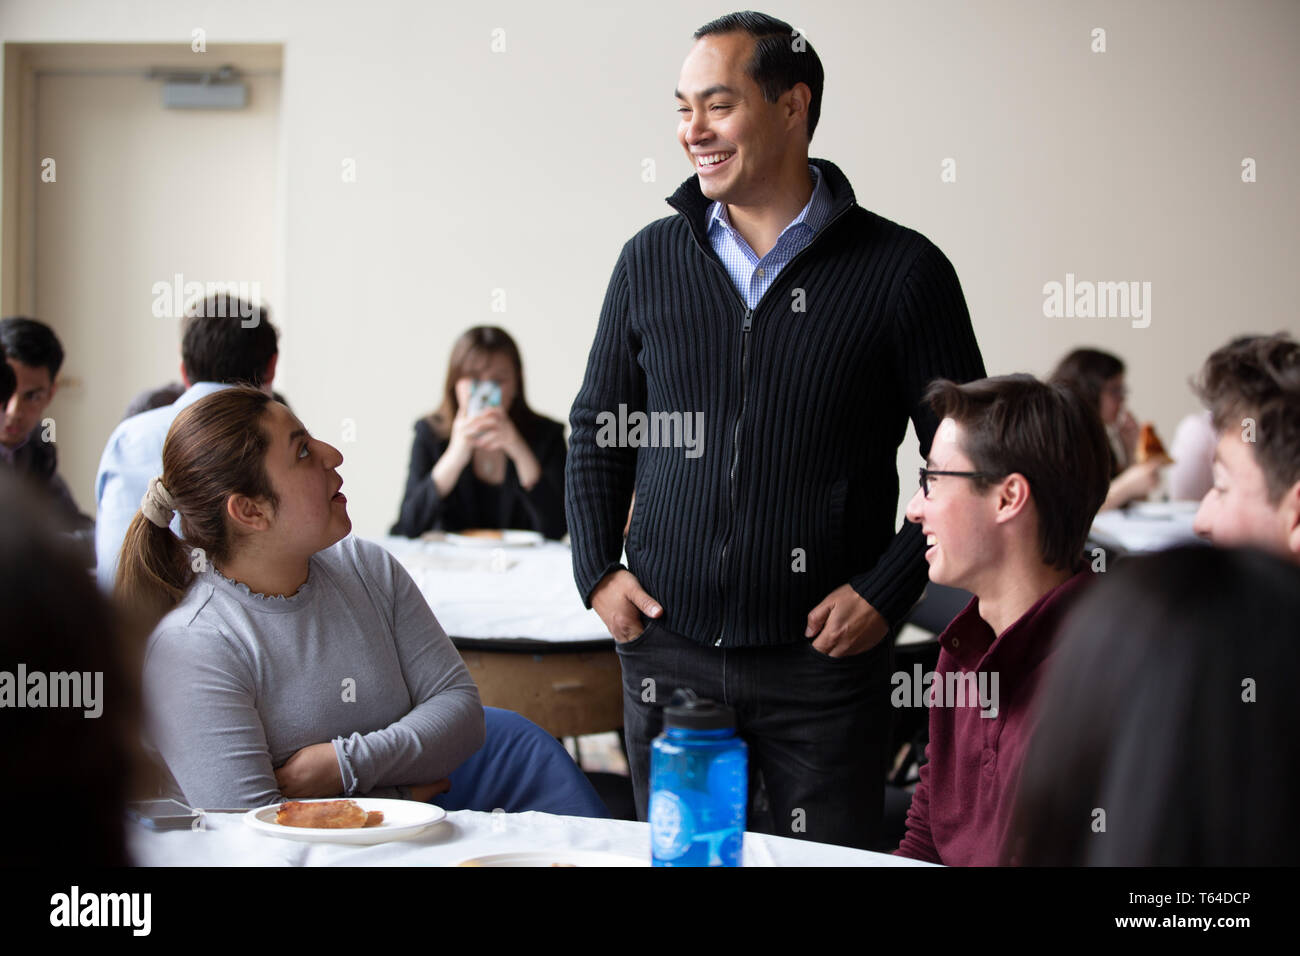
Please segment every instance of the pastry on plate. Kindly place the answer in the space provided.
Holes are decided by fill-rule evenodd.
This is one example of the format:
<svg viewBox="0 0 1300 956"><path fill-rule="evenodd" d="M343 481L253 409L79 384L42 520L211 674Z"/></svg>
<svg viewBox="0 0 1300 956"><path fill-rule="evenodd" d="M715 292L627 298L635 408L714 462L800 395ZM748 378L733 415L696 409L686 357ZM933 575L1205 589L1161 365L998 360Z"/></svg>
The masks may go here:
<svg viewBox="0 0 1300 956"><path fill-rule="evenodd" d="M383 813L379 811L368 812L353 800L339 800L310 802L290 801L283 803L277 811L275 822L280 825L293 827L339 829L377 826L383 822Z"/></svg>

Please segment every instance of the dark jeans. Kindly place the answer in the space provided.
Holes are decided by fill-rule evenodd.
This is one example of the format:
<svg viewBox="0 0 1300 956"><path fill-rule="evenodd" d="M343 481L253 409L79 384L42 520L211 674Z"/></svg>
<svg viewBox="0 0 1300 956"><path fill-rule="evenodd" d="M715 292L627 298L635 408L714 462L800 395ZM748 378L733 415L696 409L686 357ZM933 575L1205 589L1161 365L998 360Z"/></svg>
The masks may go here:
<svg viewBox="0 0 1300 956"><path fill-rule="evenodd" d="M777 835L868 849L876 846L883 812L883 792L892 716L888 698L894 635L892 630L871 652L833 659L813 649L811 640L777 647L727 649L696 644L653 621L639 637L617 646L623 673L625 735L639 820L647 820L650 742L662 731L662 710L678 687L690 687L698 696L724 702L736 711L738 731L749 747L751 830L763 826L752 811L757 775L761 774L771 812L772 828L761 828Z"/></svg>

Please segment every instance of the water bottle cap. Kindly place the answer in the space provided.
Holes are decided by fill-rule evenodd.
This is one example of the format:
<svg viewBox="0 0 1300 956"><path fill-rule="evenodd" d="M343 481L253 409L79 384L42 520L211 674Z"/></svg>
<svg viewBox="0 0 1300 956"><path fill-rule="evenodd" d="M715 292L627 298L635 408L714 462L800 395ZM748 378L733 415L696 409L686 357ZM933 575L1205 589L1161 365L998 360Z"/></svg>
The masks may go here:
<svg viewBox="0 0 1300 956"><path fill-rule="evenodd" d="M709 699L698 698L694 692L689 689L680 689L675 691L664 711L664 723L665 727L695 730L718 730L735 728L735 716L732 708Z"/></svg>

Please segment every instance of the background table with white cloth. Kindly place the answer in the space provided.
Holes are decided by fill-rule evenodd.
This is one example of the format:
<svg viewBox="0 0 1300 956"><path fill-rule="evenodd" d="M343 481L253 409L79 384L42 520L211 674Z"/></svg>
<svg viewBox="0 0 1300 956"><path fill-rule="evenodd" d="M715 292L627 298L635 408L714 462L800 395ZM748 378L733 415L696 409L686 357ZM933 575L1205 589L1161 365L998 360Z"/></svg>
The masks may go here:
<svg viewBox="0 0 1300 956"><path fill-rule="evenodd" d="M519 712L557 737L574 737L617 730L622 728L621 670L612 640L598 615L584 607L573 577L571 553L567 544L550 541L526 547L471 546L435 533L420 539L386 537L378 540L409 572L468 666L485 704Z"/></svg>
<svg viewBox="0 0 1300 956"><path fill-rule="evenodd" d="M1124 554L1156 551L1182 544L1194 543L1200 540L1193 530L1194 518L1200 503L1183 501L1163 502L1136 502L1124 508L1099 512L1093 522L1088 538L1088 547L1098 546Z"/></svg>

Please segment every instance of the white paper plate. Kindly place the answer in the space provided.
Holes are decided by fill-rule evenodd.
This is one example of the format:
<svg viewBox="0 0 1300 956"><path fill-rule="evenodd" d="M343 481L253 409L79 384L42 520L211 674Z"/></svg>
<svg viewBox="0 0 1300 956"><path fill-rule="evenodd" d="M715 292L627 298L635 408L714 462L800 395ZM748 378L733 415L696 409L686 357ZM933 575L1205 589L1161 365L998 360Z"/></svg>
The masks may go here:
<svg viewBox="0 0 1300 956"><path fill-rule="evenodd" d="M502 538L483 538L448 532L444 538L448 542L467 547L480 548L513 548L534 546L543 543L544 537L538 532L527 530L502 530Z"/></svg>
<svg viewBox="0 0 1300 956"><path fill-rule="evenodd" d="M276 812L283 801L261 808L249 811L244 816L244 822L257 831L272 836L305 842L325 842L367 845L406 839L445 819L447 811L435 805L409 800L359 797L352 799L366 811L383 811L385 820L379 826L360 828L310 828L283 826L275 822ZM306 800L300 802L323 802L323 800Z"/></svg>
<svg viewBox="0 0 1300 956"><path fill-rule="evenodd" d="M601 851L559 849L540 851L520 851L489 854L464 859L453 865L469 867L550 867L558 865L572 865L580 867L649 867L649 859L633 857Z"/></svg>

